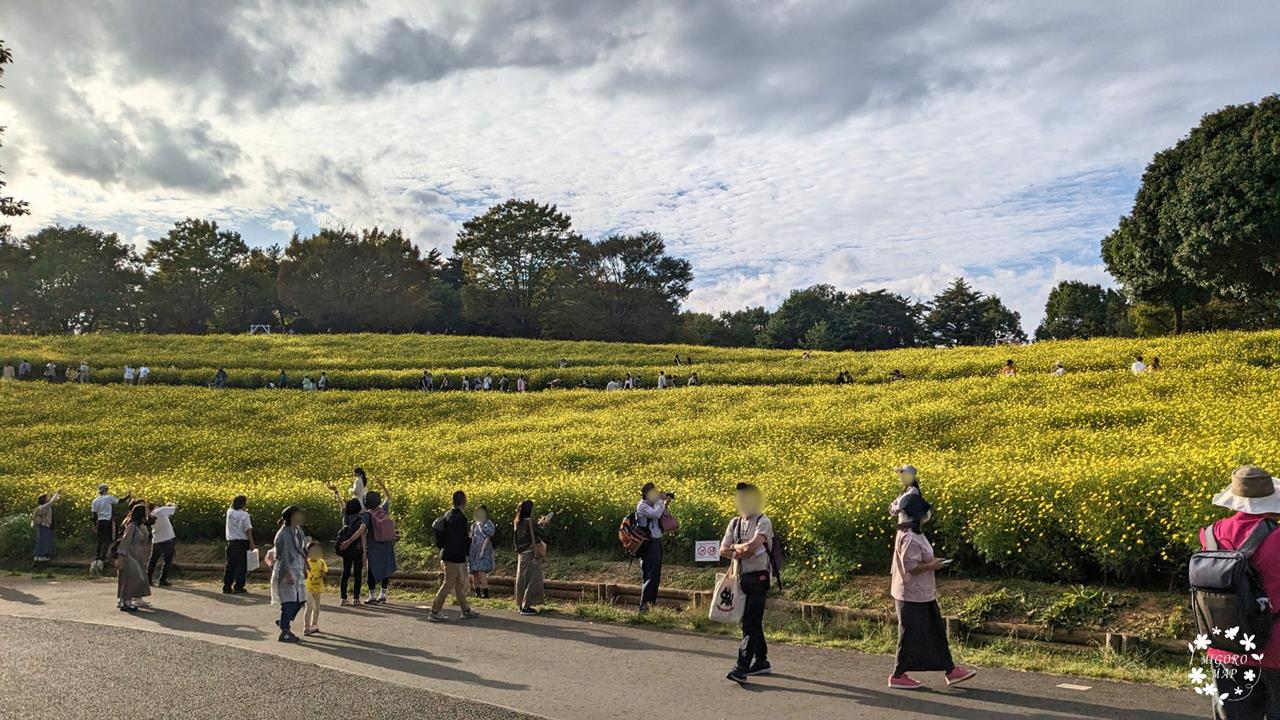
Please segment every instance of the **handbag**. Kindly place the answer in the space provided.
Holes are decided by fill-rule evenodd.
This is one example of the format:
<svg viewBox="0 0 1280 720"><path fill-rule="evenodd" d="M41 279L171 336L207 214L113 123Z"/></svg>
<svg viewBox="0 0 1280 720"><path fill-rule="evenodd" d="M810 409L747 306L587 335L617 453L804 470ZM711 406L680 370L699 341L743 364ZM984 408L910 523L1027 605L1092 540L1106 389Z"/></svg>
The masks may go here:
<svg viewBox="0 0 1280 720"><path fill-rule="evenodd" d="M533 544L532 547L534 556L540 561L546 558L547 550L547 544L539 538L536 534L532 518L526 520L529 524L531 540Z"/></svg>
<svg viewBox="0 0 1280 720"><path fill-rule="evenodd" d="M680 524L677 518L668 511L664 511L659 520L662 533L666 535L675 533L679 530Z"/></svg>
<svg viewBox="0 0 1280 720"><path fill-rule="evenodd" d="M741 622L744 609L744 598L740 582L740 566L739 561L735 559L731 564L728 573L718 573L709 612L709 619L714 622L729 624L736 624Z"/></svg>
<svg viewBox="0 0 1280 720"><path fill-rule="evenodd" d="M246 552L246 572L251 572L255 570L259 567L260 561L259 549L255 548ZM275 549L274 547L269 550L265 559L267 567L274 566L275 556Z"/></svg>

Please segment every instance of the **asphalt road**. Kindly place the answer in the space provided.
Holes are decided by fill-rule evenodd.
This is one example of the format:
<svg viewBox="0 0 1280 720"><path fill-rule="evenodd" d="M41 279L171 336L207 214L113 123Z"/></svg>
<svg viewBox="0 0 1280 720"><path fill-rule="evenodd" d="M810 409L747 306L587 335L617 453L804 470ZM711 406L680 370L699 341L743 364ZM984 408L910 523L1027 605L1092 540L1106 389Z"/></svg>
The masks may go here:
<svg viewBox="0 0 1280 720"><path fill-rule="evenodd" d="M1192 692L988 669L969 684L948 690L937 673L922 676L931 689L904 694L883 687L892 659L841 651L777 645L770 648L775 674L739 687L723 679L737 647L734 639L592 623L559 616L524 617L491 610L478 620L430 624L420 608L395 605L359 610L327 606L322 616L323 633L293 647L275 642L274 613L265 596L223 596L213 585L185 584L155 592L152 609L132 615L114 609L114 582L24 580L0 577L0 716L75 718L137 717L340 718L362 717L515 718L522 712L559 720L593 719L619 714L652 714L665 720L758 717L775 718L812 717L978 720L1057 719L1187 720L1209 716L1205 700ZM140 703L133 713L123 703L135 695ZM1058 687L1063 683L1089 687L1085 690Z"/></svg>

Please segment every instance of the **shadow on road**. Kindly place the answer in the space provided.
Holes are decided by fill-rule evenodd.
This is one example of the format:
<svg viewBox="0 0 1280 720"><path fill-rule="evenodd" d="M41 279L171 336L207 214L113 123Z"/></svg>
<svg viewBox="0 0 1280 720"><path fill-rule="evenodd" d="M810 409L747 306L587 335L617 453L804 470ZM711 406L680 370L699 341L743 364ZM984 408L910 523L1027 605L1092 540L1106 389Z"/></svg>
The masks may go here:
<svg viewBox="0 0 1280 720"><path fill-rule="evenodd" d="M529 635L549 640L567 640L622 651L652 650L693 655L704 657L725 659L729 663L732 656L712 651L684 648L676 645L648 642L631 636L610 631L606 626L593 625L586 631L575 629L570 626L577 624L586 625L586 621L576 620L560 615L547 615L541 616L556 621L553 625L525 619L514 619L496 615L481 617L475 625L477 629ZM647 632L665 633L661 629L645 628Z"/></svg>
<svg viewBox="0 0 1280 720"><path fill-rule="evenodd" d="M431 656L434 663L412 658L413 655L428 655L419 649L390 646L385 644L368 642L360 638L321 635L309 636L303 644L306 649L335 656L347 661L367 666L366 674L372 677L380 677L378 670L393 670L417 676L502 690L524 691L529 689L529 685L489 679L471 672L452 667L441 663L458 663L454 658Z"/></svg>
<svg viewBox="0 0 1280 720"><path fill-rule="evenodd" d="M0 600L4 601L21 603L31 605L43 605L44 601L38 597L11 587L0 585Z"/></svg>
<svg viewBox="0 0 1280 720"><path fill-rule="evenodd" d="M196 633L223 638L233 638L245 640L262 640L267 633L251 626L239 624L221 624L202 620L161 608L154 607L150 610L134 614L140 619L151 621L168 629Z"/></svg>

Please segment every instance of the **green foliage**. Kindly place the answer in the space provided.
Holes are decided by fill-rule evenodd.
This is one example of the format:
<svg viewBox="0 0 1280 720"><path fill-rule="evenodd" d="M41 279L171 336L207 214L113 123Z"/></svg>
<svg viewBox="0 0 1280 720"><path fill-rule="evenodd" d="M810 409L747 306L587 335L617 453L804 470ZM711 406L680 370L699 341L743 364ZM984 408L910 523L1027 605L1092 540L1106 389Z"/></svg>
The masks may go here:
<svg viewBox="0 0 1280 720"><path fill-rule="evenodd" d="M1055 339L1084 339L1100 336L1122 334L1112 325L1116 318L1123 317L1123 311L1115 312L1110 305L1117 303L1123 308L1125 304L1122 296L1112 291L1106 291L1101 286L1073 281L1063 281L1052 289L1046 302L1045 317L1035 333L1038 340Z"/></svg>
<svg viewBox="0 0 1280 720"><path fill-rule="evenodd" d="M26 515L13 514L0 518L0 564L12 566L31 560L34 544L34 533L30 523L30 516Z"/></svg>
<svg viewBox="0 0 1280 720"><path fill-rule="evenodd" d="M204 333L212 326L217 315L227 313L223 307L235 298L233 291L249 258L249 249L238 233L219 229L216 222L189 218L175 224L165 237L150 242L142 260L153 269L146 284L148 312L148 329L161 332ZM222 329L242 329L225 325Z"/></svg>
<svg viewBox="0 0 1280 720"><path fill-rule="evenodd" d="M1025 335L1021 329L1018 313L1011 311L995 296L986 296L974 289L962 278L956 278L951 285L933 299L925 319L925 325L935 341L947 345L987 345L1003 339L1012 340L1025 340Z"/></svg>
<svg viewBox="0 0 1280 720"><path fill-rule="evenodd" d="M1089 587L1081 585L1062 593L1056 600L1035 613L1035 619L1046 626L1051 627L1074 628L1078 627L1097 628L1102 627L1110 616L1125 603L1114 593L1101 588Z"/></svg>
<svg viewBox="0 0 1280 720"><path fill-rule="evenodd" d="M759 344L770 348L845 349L869 350L915 347L921 334L920 319L922 308L904 297L882 290L871 292L861 290L851 294L840 291L829 285L816 285L806 289L793 291L775 312L768 314L758 338Z"/></svg>
<svg viewBox="0 0 1280 720"><path fill-rule="evenodd" d="M113 328L130 329L136 325L136 292L143 279L140 262L131 248L116 236L79 225L73 227L50 226L24 239L20 246L24 258L20 271L28 290L26 308L32 330L47 332L88 332Z"/></svg>
<svg viewBox="0 0 1280 720"><path fill-rule="evenodd" d="M999 588L993 591L976 593L965 597L956 615L965 626L972 628L993 619L1004 617L1014 612L1025 609L1027 600L1025 594L1014 592L1006 588Z"/></svg>
<svg viewBox="0 0 1280 720"><path fill-rule="evenodd" d="M27 202L17 200L10 196L0 196L0 217L8 217L29 214ZM3 41L0 41L0 78L2 78L5 71L5 66L13 61L12 51L4 45ZM0 192L4 189L6 184L2 177L4 172L0 171ZM7 226L0 226L0 230L7 231ZM0 135L3 134L4 127L0 125ZM0 236L4 236L7 232L0 232Z"/></svg>

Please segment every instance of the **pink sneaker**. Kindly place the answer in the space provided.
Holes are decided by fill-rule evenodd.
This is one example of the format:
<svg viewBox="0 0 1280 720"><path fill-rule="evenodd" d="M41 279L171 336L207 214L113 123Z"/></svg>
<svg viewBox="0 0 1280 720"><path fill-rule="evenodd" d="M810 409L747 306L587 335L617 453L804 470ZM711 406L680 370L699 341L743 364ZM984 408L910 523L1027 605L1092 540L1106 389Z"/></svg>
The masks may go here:
<svg viewBox="0 0 1280 720"><path fill-rule="evenodd" d="M971 679L977 674L976 670L959 666L956 666L952 671L946 674L946 682L948 686L962 683Z"/></svg>
<svg viewBox="0 0 1280 720"><path fill-rule="evenodd" d="M905 690L913 690L923 688L923 684L914 680L905 673L897 677L891 676L888 681L888 687L892 689Z"/></svg>

